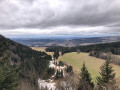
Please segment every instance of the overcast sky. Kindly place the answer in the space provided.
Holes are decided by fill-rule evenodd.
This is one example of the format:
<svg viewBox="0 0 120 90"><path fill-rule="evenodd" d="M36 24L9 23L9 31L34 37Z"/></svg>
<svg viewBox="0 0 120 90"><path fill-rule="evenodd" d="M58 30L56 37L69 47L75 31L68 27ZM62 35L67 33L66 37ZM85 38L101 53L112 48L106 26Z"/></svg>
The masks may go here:
<svg viewBox="0 0 120 90"><path fill-rule="evenodd" d="M11 38L16 37L40 37L66 37L70 37L75 36L73 37L102 36L116 36L120 35L120 0L0 0L0 34Z"/></svg>

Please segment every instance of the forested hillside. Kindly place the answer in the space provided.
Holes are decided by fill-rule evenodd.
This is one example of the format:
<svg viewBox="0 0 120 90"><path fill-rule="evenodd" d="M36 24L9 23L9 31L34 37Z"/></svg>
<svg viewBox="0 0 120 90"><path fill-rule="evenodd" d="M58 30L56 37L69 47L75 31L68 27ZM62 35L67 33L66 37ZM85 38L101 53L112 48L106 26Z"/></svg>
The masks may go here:
<svg viewBox="0 0 120 90"><path fill-rule="evenodd" d="M51 60L51 56L46 54L45 52L40 52L33 50L30 48L26 46L19 44L4 37L0 35L0 66L1 64L0 69L0 73L1 71L0 75L2 76L0 79L1 82L0 83L4 83L5 81L3 80L7 80L7 76L6 78L3 72L2 74L2 69L4 73L5 72L7 71L4 71L4 67L5 69L7 65L8 68L13 68L10 70L16 69L14 70L15 76L13 75L15 77L19 77L17 81L18 81L18 86L16 87L22 90L35 90L39 89L37 87L37 81L39 77L42 78L47 78L47 74L46 71L48 68L49 60ZM1 88L6 88L6 86L2 86L0 85L1 90L3 89ZM12 89L8 88L10 89L8 90L14 90ZM13 80L15 81L14 78Z"/></svg>
<svg viewBox="0 0 120 90"><path fill-rule="evenodd" d="M50 47L46 49L46 51L50 51L50 52L58 50L62 52L63 54L69 52L77 52L78 48L79 49L83 52L89 52L93 51L106 52L112 52L114 54L120 55L120 42L115 42L111 43L107 43L101 44L90 45L84 46L70 47L72 48L66 47Z"/></svg>

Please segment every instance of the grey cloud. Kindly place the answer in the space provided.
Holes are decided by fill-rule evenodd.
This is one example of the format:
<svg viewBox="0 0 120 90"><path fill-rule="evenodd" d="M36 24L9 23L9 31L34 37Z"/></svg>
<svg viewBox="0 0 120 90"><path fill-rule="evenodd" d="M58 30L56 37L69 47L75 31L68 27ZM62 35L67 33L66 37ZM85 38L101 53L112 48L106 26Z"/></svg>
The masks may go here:
<svg viewBox="0 0 120 90"><path fill-rule="evenodd" d="M117 26L118 28L120 25L120 21L119 23L120 17L120 0L53 0L53 3L52 0L0 0L0 28L2 29L6 29L26 28L46 28L60 26L86 26L93 27L98 26L113 27Z"/></svg>

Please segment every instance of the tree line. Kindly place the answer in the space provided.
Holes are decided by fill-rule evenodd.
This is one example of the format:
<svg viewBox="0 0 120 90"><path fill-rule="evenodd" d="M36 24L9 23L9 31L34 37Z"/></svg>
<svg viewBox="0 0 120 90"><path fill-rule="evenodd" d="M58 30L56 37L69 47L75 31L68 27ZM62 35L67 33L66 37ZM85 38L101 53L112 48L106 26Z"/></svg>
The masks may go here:
<svg viewBox="0 0 120 90"><path fill-rule="evenodd" d="M93 56L97 58L100 58L105 60L109 59L111 63L113 63L119 65L120 65L120 58L116 55L114 55L110 52L106 52L105 54L105 52L91 51L89 54L89 56Z"/></svg>
<svg viewBox="0 0 120 90"><path fill-rule="evenodd" d="M70 47L64 47L58 46L50 47L46 48L46 51L53 52L57 50L61 52L62 52L62 56L64 53L73 52L77 52L78 48L79 50L80 48L81 52L89 52L93 51L106 52L110 52L117 55L120 55L120 42L115 42L111 43L106 43L100 44L90 45L84 46Z"/></svg>

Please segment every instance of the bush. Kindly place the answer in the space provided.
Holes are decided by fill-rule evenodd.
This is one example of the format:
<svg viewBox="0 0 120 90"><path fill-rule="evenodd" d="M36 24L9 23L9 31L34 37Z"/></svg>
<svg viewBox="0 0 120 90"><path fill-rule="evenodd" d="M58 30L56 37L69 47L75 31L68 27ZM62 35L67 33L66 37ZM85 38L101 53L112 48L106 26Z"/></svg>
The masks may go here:
<svg viewBox="0 0 120 90"><path fill-rule="evenodd" d="M72 72L73 70L72 66L70 65L71 66L67 66L66 71L67 72Z"/></svg>
<svg viewBox="0 0 120 90"><path fill-rule="evenodd" d="M60 61L59 62L59 66L64 66L64 62Z"/></svg>

